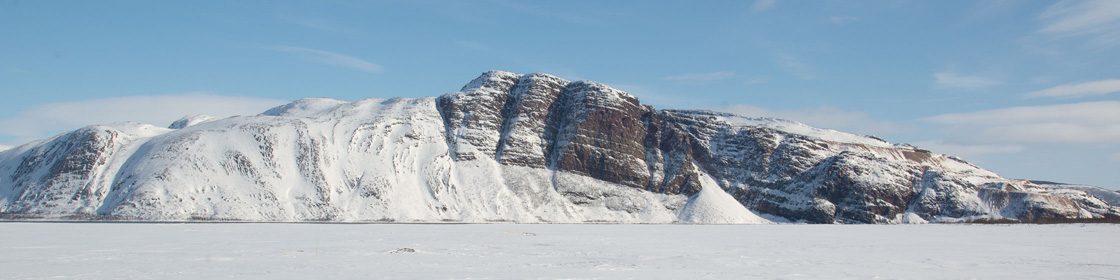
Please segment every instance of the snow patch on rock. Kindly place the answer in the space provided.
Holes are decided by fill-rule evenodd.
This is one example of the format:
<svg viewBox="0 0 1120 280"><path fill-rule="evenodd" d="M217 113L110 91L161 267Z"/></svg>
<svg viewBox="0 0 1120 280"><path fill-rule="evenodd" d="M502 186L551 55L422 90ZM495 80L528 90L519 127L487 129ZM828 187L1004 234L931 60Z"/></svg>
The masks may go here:
<svg viewBox="0 0 1120 280"><path fill-rule="evenodd" d="M1120 205L1120 192L1093 186L1057 183L1050 183L1032 182L1052 190L1074 190L1086 193L1106 202L1111 205Z"/></svg>

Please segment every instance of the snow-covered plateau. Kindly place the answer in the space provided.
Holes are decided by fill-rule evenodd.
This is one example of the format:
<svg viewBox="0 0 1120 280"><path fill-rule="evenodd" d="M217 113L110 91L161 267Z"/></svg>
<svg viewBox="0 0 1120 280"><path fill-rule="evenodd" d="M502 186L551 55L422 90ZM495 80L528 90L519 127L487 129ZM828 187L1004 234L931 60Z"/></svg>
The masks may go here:
<svg viewBox="0 0 1120 280"><path fill-rule="evenodd" d="M126 223L7 223L0 223L0 279L805 279L1115 279L1120 267L1120 243L1110 241L1120 234L1120 226L1096 224L1028 225L706 225L702 226L656 225L442 224L353 224L197 223L175 224Z"/></svg>
<svg viewBox="0 0 1120 280"><path fill-rule="evenodd" d="M306 98L254 115L220 119L201 115L188 116L166 128L134 123L94 125L0 152L0 219L191 221L288 221L394 222L643 223L918 223L991 219L1032 220L1118 218L1116 192L1095 187L1045 184L1005 178L961 159L873 137L815 128L789 120L755 118L698 110L656 110L627 93L599 83L583 81L570 82L551 75L488 71L458 91L430 98L368 99L352 102L323 98Z"/></svg>

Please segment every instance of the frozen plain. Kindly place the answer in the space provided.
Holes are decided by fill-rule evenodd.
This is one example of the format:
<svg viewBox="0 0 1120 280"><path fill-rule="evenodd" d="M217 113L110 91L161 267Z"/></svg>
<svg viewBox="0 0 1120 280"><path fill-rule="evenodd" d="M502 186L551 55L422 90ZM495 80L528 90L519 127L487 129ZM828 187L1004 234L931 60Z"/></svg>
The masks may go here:
<svg viewBox="0 0 1120 280"><path fill-rule="evenodd" d="M0 222L0 279L494 279L1120 279L1119 225L718 225L492 224L283 224L261 223L34 223Z"/></svg>

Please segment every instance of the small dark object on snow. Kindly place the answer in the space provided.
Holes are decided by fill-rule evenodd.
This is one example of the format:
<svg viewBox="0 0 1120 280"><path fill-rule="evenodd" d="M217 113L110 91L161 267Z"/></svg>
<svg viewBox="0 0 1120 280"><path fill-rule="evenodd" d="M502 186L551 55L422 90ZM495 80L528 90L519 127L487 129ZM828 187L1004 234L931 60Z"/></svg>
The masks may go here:
<svg viewBox="0 0 1120 280"><path fill-rule="evenodd" d="M391 253L393 254L398 253L415 253L416 251L415 249L411 248L398 248L390 252Z"/></svg>

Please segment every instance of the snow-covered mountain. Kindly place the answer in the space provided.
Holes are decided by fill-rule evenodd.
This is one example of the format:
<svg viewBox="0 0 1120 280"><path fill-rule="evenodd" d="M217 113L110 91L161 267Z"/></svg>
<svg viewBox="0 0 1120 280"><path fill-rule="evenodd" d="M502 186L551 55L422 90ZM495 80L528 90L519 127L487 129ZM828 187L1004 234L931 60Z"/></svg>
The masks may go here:
<svg viewBox="0 0 1120 280"><path fill-rule="evenodd" d="M1092 187L1063 187L1008 179L954 157L869 137L816 128L787 120L745 117L708 111L656 110L629 94L595 82L571 82L549 75L490 71L469 83L462 90L433 98L369 99L351 102L320 98L302 99L257 115L219 119L190 115L166 128L130 123L88 127L0 152L0 212L7 217L150 220L486 222L762 223L792 221L819 223L894 223L977 219L1096 218L1120 216L1114 197L1099 197L1108 190Z"/></svg>

